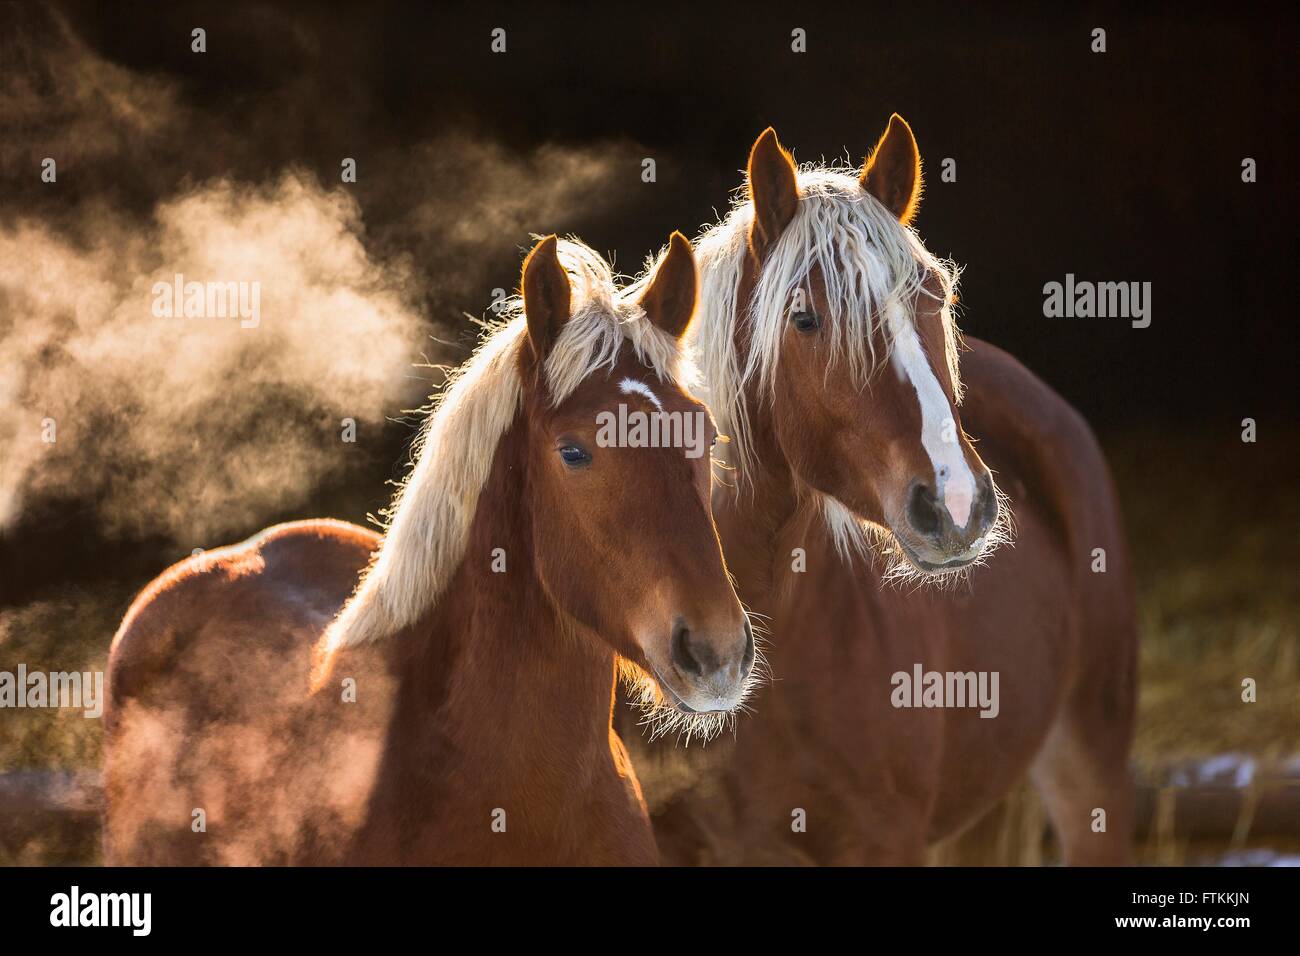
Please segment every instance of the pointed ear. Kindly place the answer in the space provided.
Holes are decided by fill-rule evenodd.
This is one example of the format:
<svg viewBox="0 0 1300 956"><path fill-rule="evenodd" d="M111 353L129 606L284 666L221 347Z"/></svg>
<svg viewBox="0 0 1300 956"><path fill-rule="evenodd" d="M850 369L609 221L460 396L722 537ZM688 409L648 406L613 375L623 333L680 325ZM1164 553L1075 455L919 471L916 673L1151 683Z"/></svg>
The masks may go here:
<svg viewBox="0 0 1300 956"><path fill-rule="evenodd" d="M541 360L546 357L569 316L571 291L569 279L559 260L557 252L558 239L554 234L538 242L523 264L522 286L529 341L535 358Z"/></svg>
<svg viewBox="0 0 1300 956"><path fill-rule="evenodd" d="M749 194L754 206L754 219L751 227L750 244L755 254L761 257L769 252L797 211L798 193L796 168L790 154L782 148L774 130L770 126L757 139L751 151L748 166Z"/></svg>
<svg viewBox="0 0 1300 956"><path fill-rule="evenodd" d="M895 215L903 225L909 225L918 209L922 188L921 166L918 148L910 126L896 113L891 116L887 129L867 159L860 177L861 186Z"/></svg>
<svg viewBox="0 0 1300 956"><path fill-rule="evenodd" d="M668 250L662 259L639 303L655 326L677 339L683 336L695 313L698 295L697 269L691 244L681 233L675 231L670 238Z"/></svg>

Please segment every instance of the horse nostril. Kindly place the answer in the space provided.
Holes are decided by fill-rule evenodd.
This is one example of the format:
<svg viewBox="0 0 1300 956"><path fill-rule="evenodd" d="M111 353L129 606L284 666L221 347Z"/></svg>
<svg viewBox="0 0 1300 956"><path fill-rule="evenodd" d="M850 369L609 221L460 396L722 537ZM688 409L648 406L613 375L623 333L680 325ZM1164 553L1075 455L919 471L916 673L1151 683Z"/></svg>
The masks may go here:
<svg viewBox="0 0 1300 956"><path fill-rule="evenodd" d="M702 676L704 668L690 648L690 630L680 620L674 630L671 643L671 651L674 662L683 671L698 676Z"/></svg>
<svg viewBox="0 0 1300 956"><path fill-rule="evenodd" d="M979 525L986 530L997 519L998 504L991 477L986 475L981 478L978 507Z"/></svg>
<svg viewBox="0 0 1300 956"><path fill-rule="evenodd" d="M745 648L741 668L741 674L748 674L754 665L756 653L755 640L752 628L748 619L744 621Z"/></svg>
<svg viewBox="0 0 1300 956"><path fill-rule="evenodd" d="M907 512L908 520L914 530L923 535L937 535L942 527L942 522L939 512L938 503L932 491L927 486L918 483L913 489L908 503Z"/></svg>

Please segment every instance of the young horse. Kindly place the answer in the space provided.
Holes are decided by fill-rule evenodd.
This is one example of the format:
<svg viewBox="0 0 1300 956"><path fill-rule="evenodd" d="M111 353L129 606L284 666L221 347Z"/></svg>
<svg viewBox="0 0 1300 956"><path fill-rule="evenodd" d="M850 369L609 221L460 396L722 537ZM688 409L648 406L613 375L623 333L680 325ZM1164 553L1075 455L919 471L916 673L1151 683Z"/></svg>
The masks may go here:
<svg viewBox="0 0 1300 956"><path fill-rule="evenodd" d="M130 609L112 645L106 772L106 856L113 863L250 863L649 864L658 857L638 783L610 720L617 660L662 694L658 704L675 721L719 722L746 694L754 655L752 632L729 582L711 515L709 459L669 448L598 447L597 416L621 402L711 420L685 389L691 370L678 345L697 303L696 271L689 243L676 233L654 279L638 299L617 298L609 266L582 244L545 239L523 266L523 314L494 329L433 411L384 537L335 521L307 521L271 528L249 541L186 560L147 586Z"/></svg>
<svg viewBox="0 0 1300 956"><path fill-rule="evenodd" d="M687 859L919 863L926 845L974 822L1031 767L1069 863L1125 861L1131 816L1126 761L1134 712L1136 631L1127 557L1115 493L1100 450L1082 418L1006 353L973 339L961 364L967 375L966 423L979 438L979 455L962 427L957 334L951 313L957 272L927 251L910 227L921 189L919 156L909 127L896 115L861 171L795 165L769 128L751 150L748 197L696 244L703 281L698 343L710 407L731 444L732 482L715 493L718 525L743 601L770 617L772 686L761 695L725 767L735 830L709 850L687 846ZM678 847L719 823L712 808L691 807L688 798L656 822L661 845ZM1009 533L1009 511L1015 515L1016 546L990 554ZM907 580L907 589L885 587L890 578Z"/></svg>

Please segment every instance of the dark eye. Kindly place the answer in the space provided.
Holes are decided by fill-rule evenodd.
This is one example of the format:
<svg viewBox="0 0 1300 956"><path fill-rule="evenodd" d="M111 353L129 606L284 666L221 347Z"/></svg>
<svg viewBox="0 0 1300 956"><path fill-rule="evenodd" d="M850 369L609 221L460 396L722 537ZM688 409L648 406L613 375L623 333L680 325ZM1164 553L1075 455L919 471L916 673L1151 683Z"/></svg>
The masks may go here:
<svg viewBox="0 0 1300 956"><path fill-rule="evenodd" d="M591 455L584 449L576 445L565 445L559 449L560 456L565 463L571 466L578 466L591 462Z"/></svg>
<svg viewBox="0 0 1300 956"><path fill-rule="evenodd" d="M802 333L806 333L816 330L820 325L820 319L815 313L809 312L799 312L792 315L792 320L797 330Z"/></svg>

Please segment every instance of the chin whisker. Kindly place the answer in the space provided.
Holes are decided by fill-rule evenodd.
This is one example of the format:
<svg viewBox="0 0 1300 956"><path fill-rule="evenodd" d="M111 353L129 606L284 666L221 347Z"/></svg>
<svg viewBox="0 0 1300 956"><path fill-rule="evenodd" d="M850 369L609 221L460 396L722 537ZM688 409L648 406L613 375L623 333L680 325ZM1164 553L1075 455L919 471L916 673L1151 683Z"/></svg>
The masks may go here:
<svg viewBox="0 0 1300 956"><path fill-rule="evenodd" d="M913 592L925 589L948 590L970 585L972 571L985 565L1000 547L1014 547L1015 531L1014 517L1007 495L995 485L994 490L997 502L997 516L985 535L985 543L979 554L972 562L955 569L923 570L912 563L895 534L887 528L860 518L837 500L823 496L821 503L823 514L837 551L847 562L858 556L880 571L881 586L908 588Z"/></svg>
<svg viewBox="0 0 1300 956"><path fill-rule="evenodd" d="M762 616L746 609L745 613L749 616L755 640L755 661L740 698L730 711L688 713L679 709L664 692L658 680L634 662L619 658L619 677L627 691L630 706L639 712L638 724L651 742L661 738L674 737L676 743L688 747L693 739L706 744L726 731L735 733L738 713L753 714L749 700L756 689L770 679L765 650L768 645L766 627L754 619Z"/></svg>

